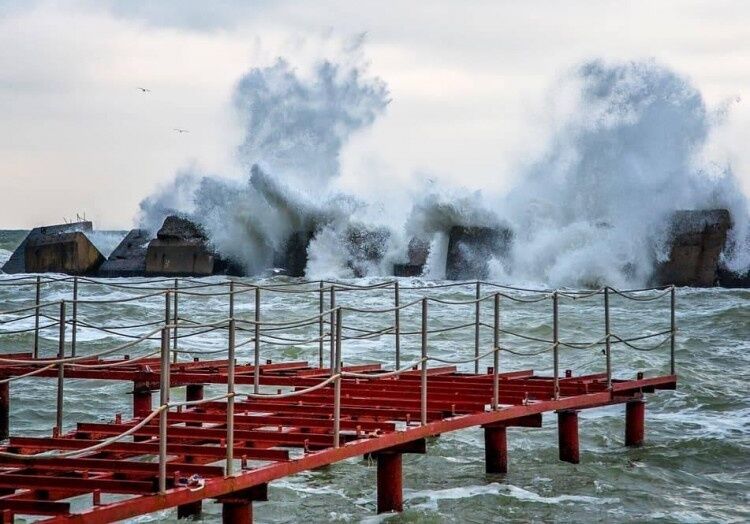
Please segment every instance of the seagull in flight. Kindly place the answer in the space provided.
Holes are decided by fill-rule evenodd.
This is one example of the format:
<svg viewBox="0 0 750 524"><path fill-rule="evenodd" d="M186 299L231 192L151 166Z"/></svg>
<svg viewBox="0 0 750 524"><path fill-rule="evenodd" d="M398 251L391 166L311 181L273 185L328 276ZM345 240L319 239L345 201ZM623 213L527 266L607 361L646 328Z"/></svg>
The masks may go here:
<svg viewBox="0 0 750 524"><path fill-rule="evenodd" d="M182 133L189 133L189 130L177 128L173 128L174 131L181 134Z"/></svg>
<svg viewBox="0 0 750 524"><path fill-rule="evenodd" d="M140 90L143 93L150 93L151 91L150 89L142 87L137 87L136 89Z"/></svg>

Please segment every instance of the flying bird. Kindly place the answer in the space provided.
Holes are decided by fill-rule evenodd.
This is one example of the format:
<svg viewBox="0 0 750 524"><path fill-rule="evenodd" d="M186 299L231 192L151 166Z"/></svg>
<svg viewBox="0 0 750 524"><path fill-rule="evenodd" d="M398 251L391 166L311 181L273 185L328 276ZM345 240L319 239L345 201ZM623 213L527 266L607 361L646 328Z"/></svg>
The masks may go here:
<svg viewBox="0 0 750 524"><path fill-rule="evenodd" d="M150 89L142 87L137 87L136 89L140 90L143 93L150 93L151 91Z"/></svg>
<svg viewBox="0 0 750 524"><path fill-rule="evenodd" d="M177 128L173 128L174 131L178 133L189 133L189 130Z"/></svg>

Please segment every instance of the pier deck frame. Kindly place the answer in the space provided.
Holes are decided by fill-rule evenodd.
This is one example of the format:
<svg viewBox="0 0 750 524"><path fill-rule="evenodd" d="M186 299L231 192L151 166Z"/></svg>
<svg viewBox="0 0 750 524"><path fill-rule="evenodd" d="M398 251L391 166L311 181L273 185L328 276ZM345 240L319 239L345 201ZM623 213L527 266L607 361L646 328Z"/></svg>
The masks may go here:
<svg viewBox="0 0 750 524"><path fill-rule="evenodd" d="M163 494L155 489L155 466L123 460L156 453L159 441L157 419L135 433L133 442L122 442L82 458L51 458L41 462L0 460L0 488L10 492L0 498L1 523L12 521L12 514L50 515L44 522L104 523L130 518L177 506L182 517L199 512L202 501L210 498L222 503L225 522L252 522L252 501L265 500L256 494L274 480L369 453L378 458L378 512L402 510L401 452L413 452L426 438L461 429L481 426L494 437L487 439L487 473L502 473L507 470L506 427L540 425L542 414L555 412L567 421L560 424L562 461L578 462L577 411L616 404L627 404L627 445L639 445L643 442L642 419L643 394L676 387L677 377L672 375L629 380L614 380L608 390L606 374L560 378L557 400L551 377L538 377L530 369L500 374L499 409L492 411L493 374L459 374L453 366L445 366L428 370L428 423L420 425L420 372L370 381L343 380L341 386L341 446L335 447L332 440L333 387L287 399L236 401L235 406L235 456L243 461L267 459L261 466L243 467L231 476L224 476L223 467L206 465L224 459L226 402L210 402L169 414L169 474L173 476L198 474L203 477L203 487L196 490L171 483ZM119 433L141 421L135 396L135 418L107 423L79 423L74 431L55 438L11 438L5 450L29 453L55 449L76 449ZM196 399L202 385L226 383L226 361L217 360L174 365L172 387L185 386L191 399ZM263 386L306 388L328 372L300 362L261 365L260 375ZM115 372L73 369L66 373L67 378L126 380L133 382L135 391L150 396L159 375L158 363L138 363ZM95 504L78 513L71 513L65 498L90 493ZM237 365L236 383L252 383L254 367ZM101 493L135 493L135 498L102 504ZM22 366L0 367L0 377L29 371ZM378 364L343 369L378 371ZM39 376L55 377L56 369ZM295 449L299 457L288 457Z"/></svg>

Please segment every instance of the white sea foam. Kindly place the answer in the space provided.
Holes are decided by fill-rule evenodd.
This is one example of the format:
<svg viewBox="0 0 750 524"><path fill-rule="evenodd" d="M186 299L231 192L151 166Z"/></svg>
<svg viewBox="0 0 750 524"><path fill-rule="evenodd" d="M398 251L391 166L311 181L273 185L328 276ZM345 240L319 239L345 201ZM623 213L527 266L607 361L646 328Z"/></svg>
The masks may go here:
<svg viewBox="0 0 750 524"><path fill-rule="evenodd" d="M420 190L404 186L403 191L416 195L411 209L388 209L381 223L404 222L384 242L385 259L359 268L369 275L389 274L392 262L405 260L407 241L414 236L432 242L425 277L444 278L448 232L453 225L510 226L514 235L512 250L504 260L490 260L491 276L496 280L543 283L556 286L631 285L647 283L657 262L665 258L669 214L678 209L729 208L734 222L723 263L737 272L750 267L750 226L748 205L726 160L711 157L711 141L728 106L712 110L689 80L654 61L611 63L593 60L573 69L554 85L550 141L544 153L505 175L517 180L506 196L490 196L485 192L431 185ZM233 101L247 128L239 149L239 160L250 172L247 181L228 180L188 167L176 177L174 184L142 202L141 225L154 230L169 212L185 213L203 224L218 249L256 275L269 267L291 232L302 230L319 232L309 247L308 277L351 277L353 273L346 228L353 221L362 221L368 203L332 191L329 183L339 175L339 156L352 134L371 125L389 103L387 86L361 66L321 62L310 77L303 76L283 59L270 67L253 69L239 82Z"/></svg>

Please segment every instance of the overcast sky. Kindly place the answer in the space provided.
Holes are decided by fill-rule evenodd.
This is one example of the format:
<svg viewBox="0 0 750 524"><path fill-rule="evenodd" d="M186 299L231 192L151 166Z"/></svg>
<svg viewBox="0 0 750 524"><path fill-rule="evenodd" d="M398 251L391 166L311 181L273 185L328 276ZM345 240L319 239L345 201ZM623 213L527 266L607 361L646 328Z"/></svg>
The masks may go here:
<svg viewBox="0 0 750 524"><path fill-rule="evenodd" d="M365 54L370 72L388 83L392 100L385 115L370 129L358 134L344 150L339 188L361 194L427 177L472 189L502 191L512 183L515 164L542 148L549 127L544 108L559 76L581 61L593 58L616 60L653 58L690 78L712 107L736 98L721 134L719 154L731 163L747 194L750 187L750 1L646 1L424 2L350 1L282 2L116 1L22 2L0 0L0 229L54 223L85 213L100 228L130 228L141 200L172 178L177 170L192 163L224 176L241 177L235 155L242 134L231 106L232 91L239 78L252 67L267 65L280 55L300 67L339 52L342 42L366 32ZM190 133L177 134L172 128L187 128Z"/></svg>

